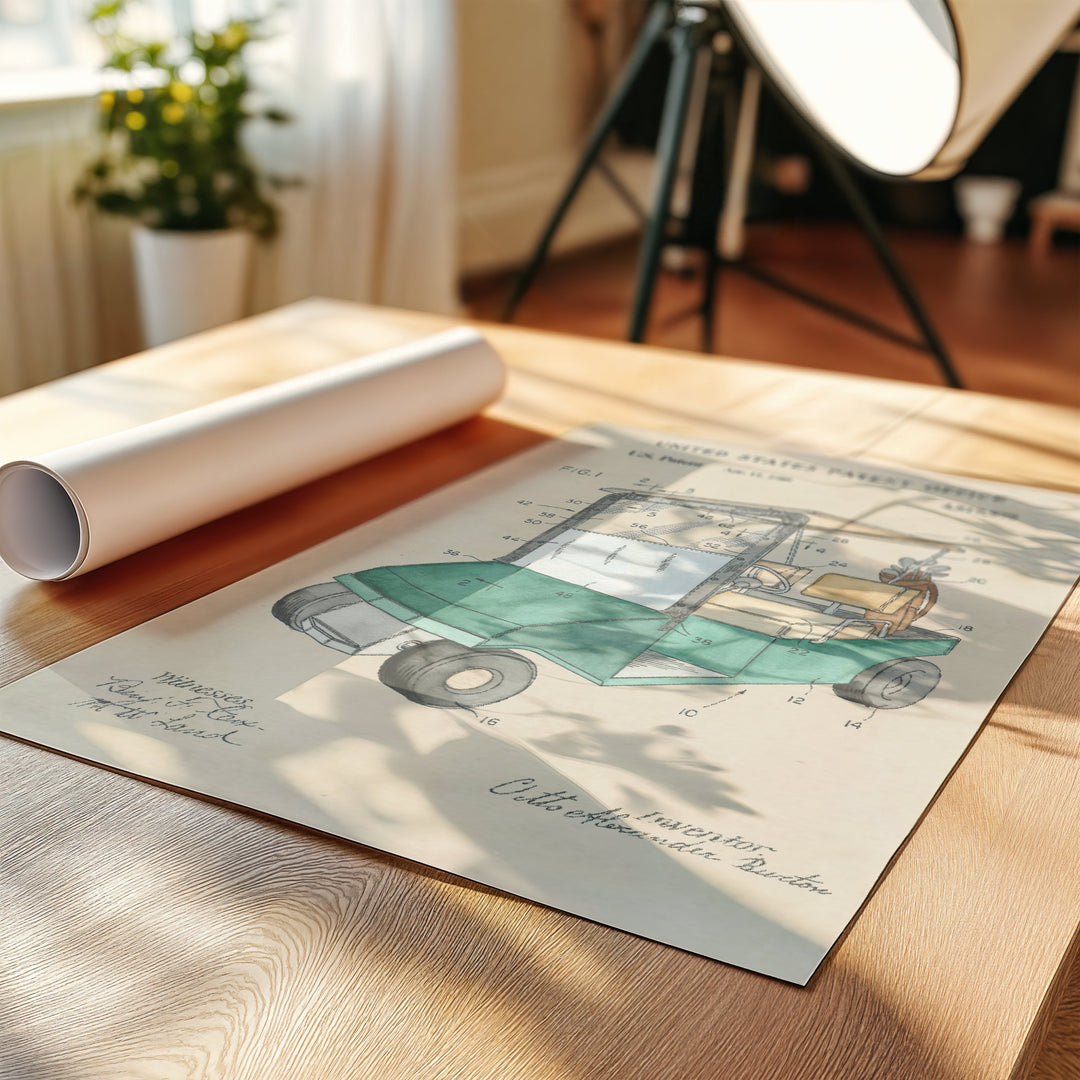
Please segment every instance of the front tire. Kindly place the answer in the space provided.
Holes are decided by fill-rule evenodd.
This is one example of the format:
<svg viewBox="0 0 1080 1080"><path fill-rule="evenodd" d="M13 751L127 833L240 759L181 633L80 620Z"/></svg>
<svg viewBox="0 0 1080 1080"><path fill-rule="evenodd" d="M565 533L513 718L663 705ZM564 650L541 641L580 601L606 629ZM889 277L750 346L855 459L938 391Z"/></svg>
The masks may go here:
<svg viewBox="0 0 1080 1080"><path fill-rule="evenodd" d="M377 674L381 682L410 700L422 705L439 708L480 707L504 700L526 689L536 677L536 666L525 657L510 651L472 649L447 640L438 640L415 645L393 655L383 663Z"/></svg>
<svg viewBox="0 0 1080 1080"><path fill-rule="evenodd" d="M833 685L834 694L842 698L874 709L895 709L905 707L920 701L935 689L941 677L941 670L934 664L920 658L900 658L877 664L864 670L847 683Z"/></svg>

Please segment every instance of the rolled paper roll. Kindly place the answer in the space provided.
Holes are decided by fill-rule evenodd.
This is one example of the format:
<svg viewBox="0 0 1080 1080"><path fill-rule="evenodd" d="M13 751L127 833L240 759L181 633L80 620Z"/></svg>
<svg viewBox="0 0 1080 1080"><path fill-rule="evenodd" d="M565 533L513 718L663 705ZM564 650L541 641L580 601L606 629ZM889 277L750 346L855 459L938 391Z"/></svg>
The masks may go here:
<svg viewBox="0 0 1080 1080"><path fill-rule="evenodd" d="M499 396L506 378L500 358L482 336L469 328L456 328L421 340L276 383L146 424L0 467L0 556L17 572L37 580L66 580L224 515L471 417Z"/></svg>

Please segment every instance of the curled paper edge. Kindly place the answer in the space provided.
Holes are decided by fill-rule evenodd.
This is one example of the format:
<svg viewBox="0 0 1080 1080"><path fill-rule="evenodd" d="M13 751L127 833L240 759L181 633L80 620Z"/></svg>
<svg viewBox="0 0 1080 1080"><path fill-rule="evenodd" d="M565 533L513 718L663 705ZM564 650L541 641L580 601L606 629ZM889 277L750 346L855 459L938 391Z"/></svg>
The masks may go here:
<svg viewBox="0 0 1080 1080"><path fill-rule="evenodd" d="M23 576L38 580L62 580L76 573L85 561L89 547L89 527L85 510L77 494L63 478L45 465L32 460L16 460L0 466L0 555L9 566Z"/></svg>

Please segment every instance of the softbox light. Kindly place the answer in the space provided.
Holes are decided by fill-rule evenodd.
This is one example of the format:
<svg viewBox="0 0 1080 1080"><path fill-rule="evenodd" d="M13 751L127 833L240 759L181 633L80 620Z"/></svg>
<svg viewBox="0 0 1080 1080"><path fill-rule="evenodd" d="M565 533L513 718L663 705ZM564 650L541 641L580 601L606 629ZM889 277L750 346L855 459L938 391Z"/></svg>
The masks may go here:
<svg viewBox="0 0 1080 1080"><path fill-rule="evenodd" d="M726 10L749 51L786 98L822 134L861 166L885 176L940 180L958 171L1002 112L1076 22L1080 7L1074 0L727 0Z"/></svg>

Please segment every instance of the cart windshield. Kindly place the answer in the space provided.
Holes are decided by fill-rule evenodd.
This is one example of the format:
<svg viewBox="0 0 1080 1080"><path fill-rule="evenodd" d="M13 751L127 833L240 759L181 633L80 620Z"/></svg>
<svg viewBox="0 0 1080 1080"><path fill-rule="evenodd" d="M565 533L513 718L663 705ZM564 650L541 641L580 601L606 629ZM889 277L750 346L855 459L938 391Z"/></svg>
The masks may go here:
<svg viewBox="0 0 1080 1080"><path fill-rule="evenodd" d="M511 555L507 560L559 580L634 602L656 610L667 610L709 581L717 589L789 536L801 521L791 521L791 515L760 508L726 504L671 495L643 495L639 493L613 493Z"/></svg>

